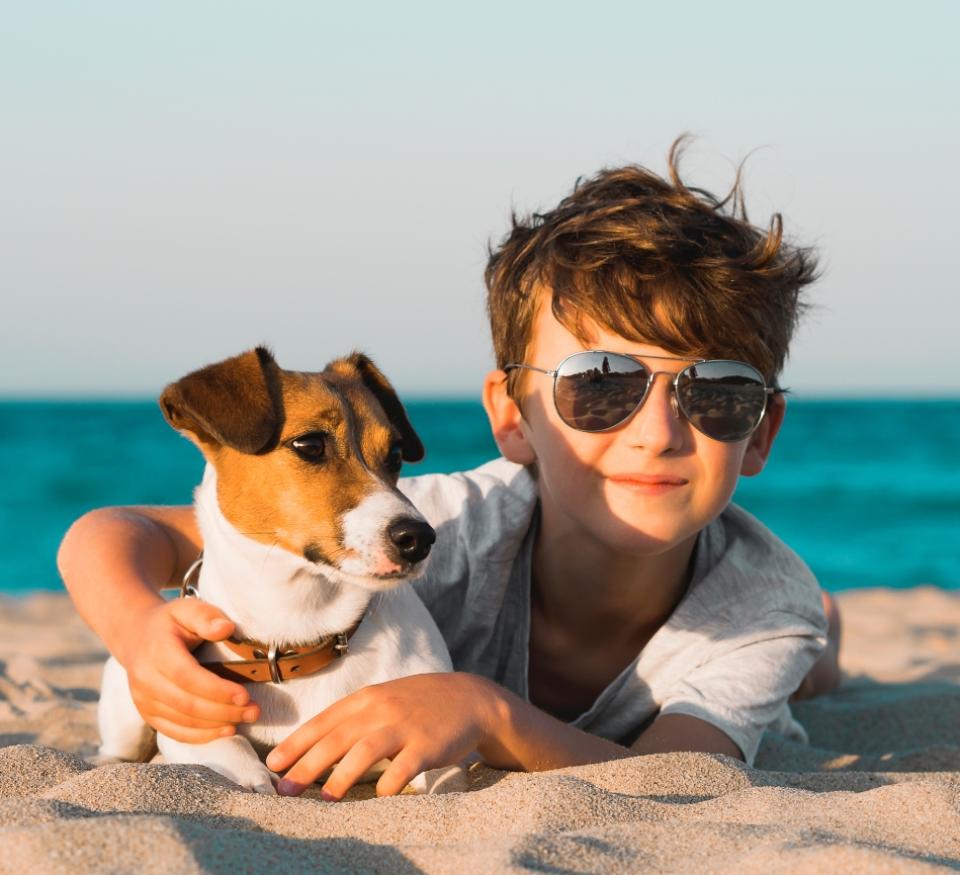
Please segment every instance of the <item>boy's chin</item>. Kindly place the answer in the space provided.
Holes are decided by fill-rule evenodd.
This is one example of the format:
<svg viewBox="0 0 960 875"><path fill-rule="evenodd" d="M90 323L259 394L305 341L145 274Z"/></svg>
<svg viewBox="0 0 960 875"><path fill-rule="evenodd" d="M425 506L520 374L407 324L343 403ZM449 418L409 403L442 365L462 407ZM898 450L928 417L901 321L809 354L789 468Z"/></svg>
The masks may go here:
<svg viewBox="0 0 960 875"><path fill-rule="evenodd" d="M612 548L623 552L649 556L658 555L692 542L703 528L721 513L726 504L721 495L709 504L691 501L692 495L685 489L654 491L650 495L640 490L613 488L607 490L604 496L603 520L597 520Z"/></svg>
<svg viewBox="0 0 960 875"><path fill-rule="evenodd" d="M608 549L620 554L634 556L638 558L659 556L689 544L697 535L700 530L687 527L673 527L663 524L664 520L656 521L612 518L601 526L593 526L595 537Z"/></svg>

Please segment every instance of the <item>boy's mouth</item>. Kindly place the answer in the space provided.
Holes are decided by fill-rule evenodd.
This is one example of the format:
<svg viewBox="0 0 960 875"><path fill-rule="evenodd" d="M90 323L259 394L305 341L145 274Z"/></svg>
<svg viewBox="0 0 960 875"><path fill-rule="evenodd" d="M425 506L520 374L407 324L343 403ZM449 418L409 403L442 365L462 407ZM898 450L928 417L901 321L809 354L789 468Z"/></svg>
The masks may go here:
<svg viewBox="0 0 960 875"><path fill-rule="evenodd" d="M689 481L684 478L671 475L631 474L624 474L620 475L611 475L607 479L619 486L646 495L655 495L669 492L686 485Z"/></svg>

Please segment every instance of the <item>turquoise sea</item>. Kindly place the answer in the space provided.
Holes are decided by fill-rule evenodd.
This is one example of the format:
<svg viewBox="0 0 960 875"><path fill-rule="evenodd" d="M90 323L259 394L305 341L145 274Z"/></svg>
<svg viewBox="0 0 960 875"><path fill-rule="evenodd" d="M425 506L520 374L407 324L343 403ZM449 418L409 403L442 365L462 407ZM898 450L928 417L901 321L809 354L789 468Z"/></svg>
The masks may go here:
<svg viewBox="0 0 960 875"><path fill-rule="evenodd" d="M905 587L928 583L951 589L960 587L960 400L793 400L770 464L760 477L743 480L735 500L754 513L807 560L822 583L831 590L879 585ZM0 401L0 593L61 588L55 565L56 546L72 520L88 509L111 504L188 503L203 466L198 451L166 425L154 401L17 401ZM408 401L409 413L428 450L425 462L404 469L408 473L460 470L474 466L496 455L481 406L461 399Z"/></svg>

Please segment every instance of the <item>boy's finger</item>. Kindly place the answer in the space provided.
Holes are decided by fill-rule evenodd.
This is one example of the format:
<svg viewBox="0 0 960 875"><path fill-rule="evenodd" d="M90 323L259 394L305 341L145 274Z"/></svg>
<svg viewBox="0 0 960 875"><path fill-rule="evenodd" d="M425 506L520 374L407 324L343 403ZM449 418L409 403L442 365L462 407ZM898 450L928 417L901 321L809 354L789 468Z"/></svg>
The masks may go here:
<svg viewBox="0 0 960 875"><path fill-rule="evenodd" d="M162 718L183 728L218 731L234 724L225 721L205 719L194 714L185 713L175 709L160 699L154 699L144 703L152 716Z"/></svg>
<svg viewBox="0 0 960 875"><path fill-rule="evenodd" d="M280 795L299 795L305 787L314 782L318 776L324 773L347 753L357 743L357 733L338 730L333 732L317 743L295 762L278 785L277 790ZM267 758L267 766L275 771L282 770L274 767L272 756Z"/></svg>
<svg viewBox="0 0 960 875"><path fill-rule="evenodd" d="M341 799L349 790L374 765L382 760L397 755L402 743L393 729L388 729L371 735L366 736L349 750L336 766L320 792L323 798Z"/></svg>
<svg viewBox="0 0 960 875"><path fill-rule="evenodd" d="M170 712L167 716L176 722L176 715L184 718L183 723L193 719L220 726L237 724L242 722L253 723L259 716L259 707L254 703L242 707L214 702L191 694L174 681L157 674L141 692L141 698L149 697L151 701L162 706Z"/></svg>
<svg viewBox="0 0 960 875"><path fill-rule="evenodd" d="M250 701L249 693L243 685L224 679L202 667L187 650L180 653L171 653L165 664L160 667L158 671L181 690L193 696L219 705L243 709Z"/></svg>
<svg viewBox="0 0 960 875"><path fill-rule="evenodd" d="M196 744L204 743L235 734L235 730L231 726L218 730L187 728L161 717L157 716L150 719L150 724L158 731L174 739L185 743Z"/></svg>
<svg viewBox="0 0 960 875"><path fill-rule="evenodd" d="M301 757L332 733L351 716L366 707L365 702L355 693L335 703L309 720L280 742L267 757L267 765L275 771L280 771Z"/></svg>
<svg viewBox="0 0 960 875"><path fill-rule="evenodd" d="M170 616L187 631L205 640L217 641L227 637L234 631L234 624L216 607L208 603L192 598L175 599L169 603Z"/></svg>
<svg viewBox="0 0 960 875"><path fill-rule="evenodd" d="M376 785L377 796L389 796L398 794L421 772L426 770L427 766L418 753L408 746L394 756L391 763L381 776Z"/></svg>

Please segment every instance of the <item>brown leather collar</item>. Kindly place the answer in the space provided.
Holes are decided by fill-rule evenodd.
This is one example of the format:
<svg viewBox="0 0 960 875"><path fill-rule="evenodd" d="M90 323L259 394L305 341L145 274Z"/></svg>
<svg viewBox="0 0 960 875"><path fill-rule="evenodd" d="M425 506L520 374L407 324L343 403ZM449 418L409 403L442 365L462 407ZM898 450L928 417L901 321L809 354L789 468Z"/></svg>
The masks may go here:
<svg viewBox="0 0 960 875"><path fill-rule="evenodd" d="M349 639L356 631L362 621L362 616L348 631L331 635L314 644L298 647L286 647L282 648L253 641L242 641L232 638L220 642L241 658L237 660L208 662L202 662L203 667L224 678L239 682L268 682L281 683L288 680L309 676L325 668L334 660L347 654Z"/></svg>
<svg viewBox="0 0 960 875"><path fill-rule="evenodd" d="M317 642L304 646L279 648L276 644L268 645L261 642L230 638L220 642L238 656L240 660L201 662L204 668L224 678L239 682L268 682L281 683L287 680L309 676L323 669L334 660L343 656L348 652L348 642L363 620L363 614L350 629L324 637ZM180 597L199 598L196 582L203 559L202 552L184 575Z"/></svg>

